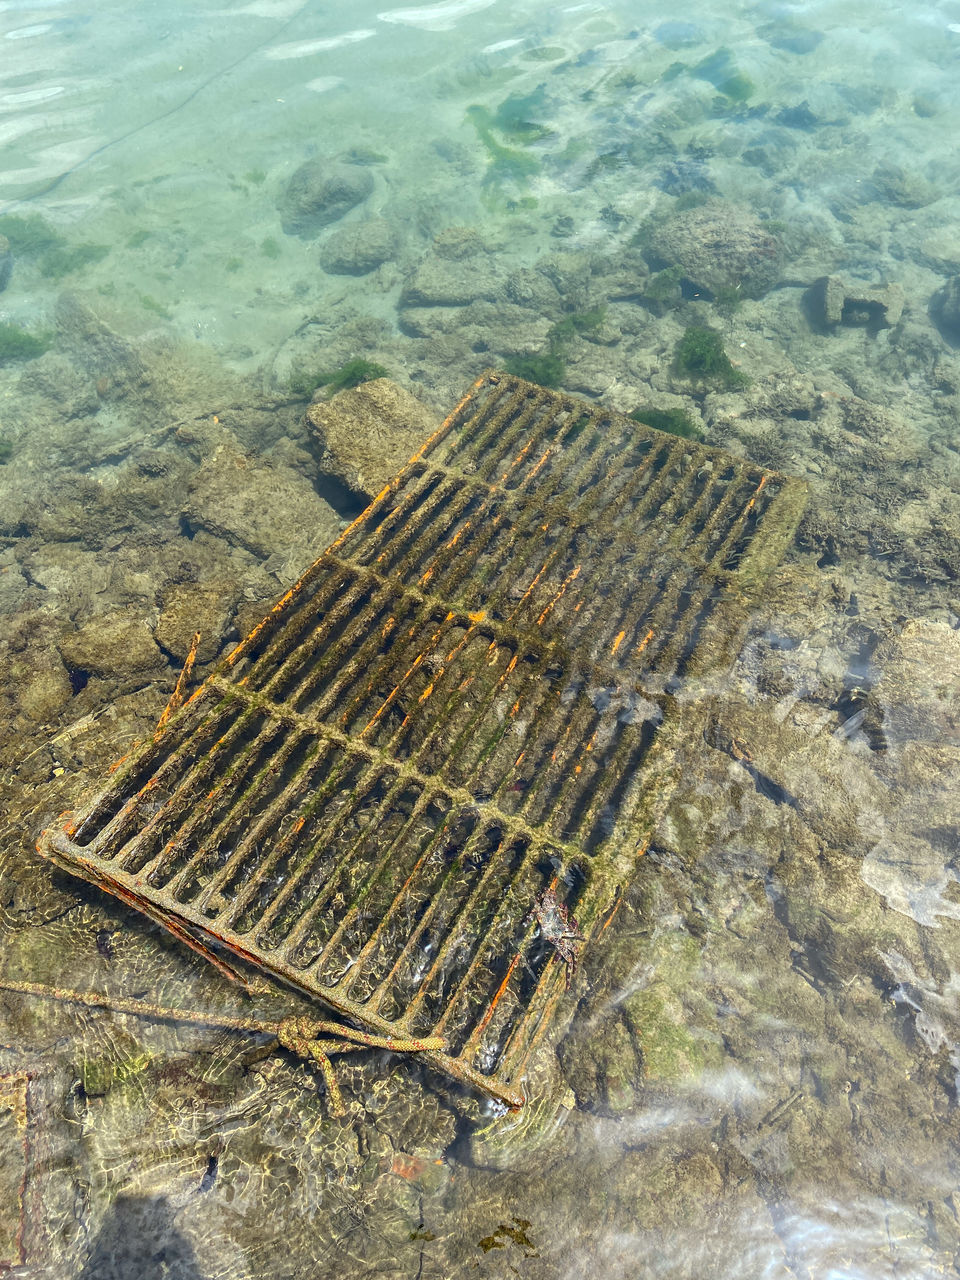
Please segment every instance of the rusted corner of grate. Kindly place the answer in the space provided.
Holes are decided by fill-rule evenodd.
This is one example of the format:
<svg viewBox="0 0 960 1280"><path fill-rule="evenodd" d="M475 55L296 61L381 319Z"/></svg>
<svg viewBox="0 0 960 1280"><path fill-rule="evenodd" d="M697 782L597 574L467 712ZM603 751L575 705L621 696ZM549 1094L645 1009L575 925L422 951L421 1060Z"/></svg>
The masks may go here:
<svg viewBox="0 0 960 1280"><path fill-rule="evenodd" d="M155 737L124 762L88 807L39 841L42 854L150 914L192 945L209 939L375 1033L409 1039L441 1037L446 1048L423 1053L434 1066L514 1107L521 1103L526 1065L558 1018L575 953L605 928L673 788L671 739L679 730L676 693L689 674L725 664L767 570L780 560L803 510L803 485L719 451L654 431L617 413L490 371L476 382L435 434Z"/></svg>

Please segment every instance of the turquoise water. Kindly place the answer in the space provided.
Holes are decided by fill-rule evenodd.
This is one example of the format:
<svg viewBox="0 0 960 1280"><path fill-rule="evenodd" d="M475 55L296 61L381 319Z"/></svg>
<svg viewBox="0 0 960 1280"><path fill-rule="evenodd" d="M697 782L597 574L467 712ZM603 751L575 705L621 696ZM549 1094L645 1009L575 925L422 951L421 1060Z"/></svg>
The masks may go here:
<svg viewBox="0 0 960 1280"><path fill-rule="evenodd" d="M342 1121L293 1058L257 1055L238 1032L83 1006L25 991L0 993L0 1271L27 1278L288 1280L293 1277L785 1277L850 1280L954 1274L960 1258L957 1079L960 1072L960 163L960 4L658 5L461 0L388 8L274 1L182 8L0 0L0 237L0 498L0 980L242 1018L246 1006L205 963L127 910L54 874L31 853L34 838L157 722L199 626L198 675L239 640L392 472L397 444L371 445L359 460L303 424L316 379L359 357L377 363L437 421L486 366L507 366L624 412L678 413L696 438L809 482L808 510L731 669L674 689L691 729L677 756L677 788L608 941L585 960L567 1005L571 1025L528 1088L559 1103L528 1118L472 1112L438 1080L397 1057L352 1055L338 1072L349 1110ZM340 208L296 205L301 166L351 187ZM708 327L720 337L728 370L682 364L683 335Z"/></svg>

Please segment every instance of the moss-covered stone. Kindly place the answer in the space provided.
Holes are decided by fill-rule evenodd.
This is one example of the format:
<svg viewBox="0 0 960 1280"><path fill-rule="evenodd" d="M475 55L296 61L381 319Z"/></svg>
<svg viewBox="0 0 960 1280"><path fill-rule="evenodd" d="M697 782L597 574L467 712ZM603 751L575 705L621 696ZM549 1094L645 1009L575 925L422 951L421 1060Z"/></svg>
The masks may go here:
<svg viewBox="0 0 960 1280"><path fill-rule="evenodd" d="M745 386L748 380L744 374L734 368L725 352L720 334L706 326L688 326L676 348L674 365L677 373L699 380L710 380L732 389Z"/></svg>

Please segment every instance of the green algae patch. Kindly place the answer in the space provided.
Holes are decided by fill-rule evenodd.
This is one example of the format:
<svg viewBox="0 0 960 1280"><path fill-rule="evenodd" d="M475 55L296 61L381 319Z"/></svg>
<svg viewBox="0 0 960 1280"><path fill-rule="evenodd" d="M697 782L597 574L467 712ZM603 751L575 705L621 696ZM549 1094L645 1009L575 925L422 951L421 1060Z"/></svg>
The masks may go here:
<svg viewBox="0 0 960 1280"><path fill-rule="evenodd" d="M504 366L507 372L515 376L548 388L558 388L562 383L566 367L565 361L558 355L550 353L538 354L540 355L517 356L507 359Z"/></svg>
<svg viewBox="0 0 960 1280"><path fill-rule="evenodd" d="M686 411L679 408L664 410L651 407L641 407L628 414L632 419L660 431L684 438L699 441L704 438L703 432Z"/></svg>
<svg viewBox="0 0 960 1280"><path fill-rule="evenodd" d="M83 243L76 245L59 245L43 254L38 263L41 275L50 279L58 279L100 261L108 255L109 246L89 243Z"/></svg>
<svg viewBox="0 0 960 1280"><path fill-rule="evenodd" d="M358 386L363 383L390 376L389 372L384 366L362 358L355 358L335 370L311 372L301 369L292 374L289 385L293 392L300 395L310 395L320 387L326 387L333 393Z"/></svg>
<svg viewBox="0 0 960 1280"><path fill-rule="evenodd" d="M32 334L12 323L0 322L0 364L18 360L29 360L37 357L45 352L51 343L46 335Z"/></svg>
<svg viewBox="0 0 960 1280"><path fill-rule="evenodd" d="M515 376L548 388L556 388L562 385L566 370L566 351L569 343L577 337L596 331L602 326L606 316L606 308L600 307L588 311L568 314L552 326L547 335L547 350L538 354L510 357L504 364L506 371Z"/></svg>
<svg viewBox="0 0 960 1280"><path fill-rule="evenodd" d="M0 232L9 242L11 249L16 256L36 256L66 244L65 238L49 223L38 214L21 215L15 214L0 215Z"/></svg>
<svg viewBox="0 0 960 1280"><path fill-rule="evenodd" d="M742 388L749 383L745 375L733 367L724 349L721 337L716 331L706 326L690 326L684 332L675 351L674 368L677 373L699 380L709 380L717 382L729 389Z"/></svg>
<svg viewBox="0 0 960 1280"><path fill-rule="evenodd" d="M477 105L467 107L466 117L473 125L488 154L489 163L485 183L507 180L523 180L537 173L540 167L539 161L535 157L515 148L509 147L498 141L493 132L495 118L487 108Z"/></svg>
<svg viewBox="0 0 960 1280"><path fill-rule="evenodd" d="M548 334L548 340L551 352L558 355L561 348L578 336L597 331L602 325L606 317L606 307L598 307L585 312L571 313L552 326Z"/></svg>
<svg viewBox="0 0 960 1280"><path fill-rule="evenodd" d="M693 1077L701 1072L705 1064L701 1043L683 1025L683 1007L678 997L665 983L657 983L626 998L623 1007L629 1026L639 1040L645 1076L649 1079L672 1080Z"/></svg>
<svg viewBox="0 0 960 1280"><path fill-rule="evenodd" d="M691 74L697 78L705 80L727 98L734 102L744 103L755 93L755 86L748 76L737 68L730 50L725 48L721 48L703 59L691 69Z"/></svg>

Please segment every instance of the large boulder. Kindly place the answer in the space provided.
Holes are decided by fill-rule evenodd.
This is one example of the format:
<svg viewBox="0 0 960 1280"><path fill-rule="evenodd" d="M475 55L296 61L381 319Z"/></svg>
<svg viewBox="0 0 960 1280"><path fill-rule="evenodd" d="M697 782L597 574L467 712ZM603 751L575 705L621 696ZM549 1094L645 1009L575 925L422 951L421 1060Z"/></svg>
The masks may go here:
<svg viewBox="0 0 960 1280"><path fill-rule="evenodd" d="M292 175L278 203L283 229L286 234L310 237L339 219L369 196L374 188L373 176L367 168L315 157L305 162Z"/></svg>
<svg viewBox="0 0 960 1280"><path fill-rule="evenodd" d="M679 266L686 278L695 285L712 293L736 287L746 297L760 297L777 282L781 275L782 251L778 240L750 210L721 199L712 199L701 206L676 213L654 228L649 234L648 247L650 254L664 267Z"/></svg>
<svg viewBox="0 0 960 1280"><path fill-rule="evenodd" d="M415 398L412 394L388 379L381 378L341 392L327 401L320 400L309 407L306 419L322 450L321 465L324 473L338 480L354 493L370 497L376 494L404 465L439 426L440 417Z"/></svg>
<svg viewBox="0 0 960 1280"><path fill-rule="evenodd" d="M374 218L362 223L353 224L336 229L325 242L320 253L320 261L324 270L329 274L366 275L394 257L397 245L397 235L392 225L386 219Z"/></svg>
<svg viewBox="0 0 960 1280"><path fill-rule="evenodd" d="M451 260L431 254L426 256L405 281L400 298L399 307L464 306L479 299L493 301L500 297L503 289L503 275L485 259L479 263L458 259Z"/></svg>
<svg viewBox="0 0 960 1280"><path fill-rule="evenodd" d="M335 512L318 494L307 479L284 468L274 468L239 451L235 441L225 436L224 444L205 459L191 481L182 506L182 515L191 531L202 530L260 558L292 557L304 563L337 536L339 523Z"/></svg>

